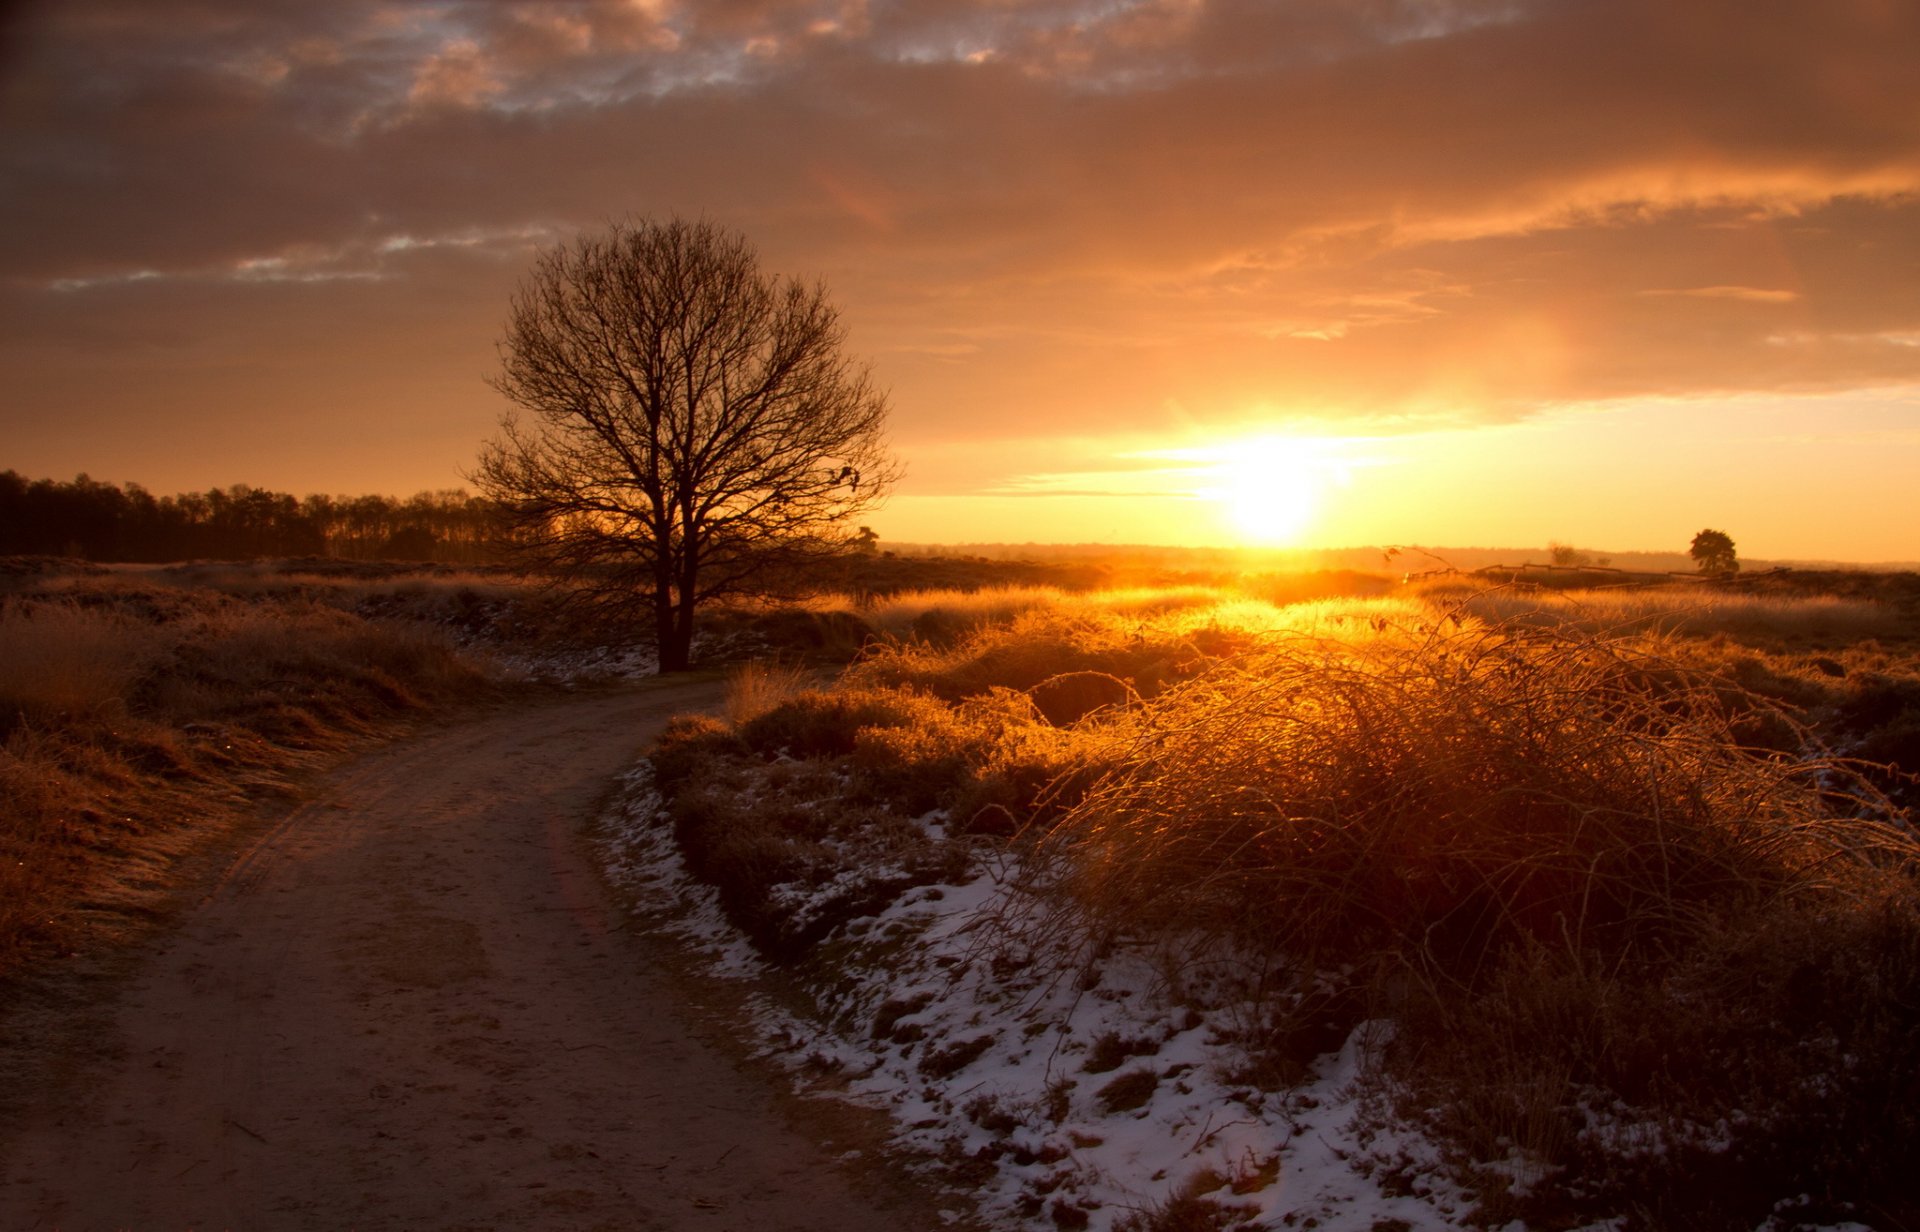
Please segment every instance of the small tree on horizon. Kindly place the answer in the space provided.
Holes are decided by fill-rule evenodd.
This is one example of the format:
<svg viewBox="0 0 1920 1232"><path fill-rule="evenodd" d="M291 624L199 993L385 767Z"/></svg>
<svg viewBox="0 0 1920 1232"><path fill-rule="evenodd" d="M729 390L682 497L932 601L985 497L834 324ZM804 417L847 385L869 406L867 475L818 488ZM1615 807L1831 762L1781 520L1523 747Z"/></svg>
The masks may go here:
<svg viewBox="0 0 1920 1232"><path fill-rule="evenodd" d="M1585 566L1593 563L1592 557L1587 553L1561 541L1549 540L1547 547L1551 564L1558 566Z"/></svg>
<svg viewBox="0 0 1920 1232"><path fill-rule="evenodd" d="M845 522L880 503L899 471L884 441L887 398L842 350L846 332L823 286L765 275L745 238L712 223L627 221L543 253L515 295L501 351L502 373L490 383L531 417L503 416L499 435L484 445L472 480L505 511L511 547L525 560L568 581L567 597L607 616L651 618L662 674L689 668L696 611L714 598L769 592L804 568L848 551Z"/></svg>
<svg viewBox="0 0 1920 1232"><path fill-rule="evenodd" d="M1737 572L1740 566L1736 554L1733 539L1722 530L1704 529L1695 535L1688 552L1701 572L1710 575L1725 575Z"/></svg>

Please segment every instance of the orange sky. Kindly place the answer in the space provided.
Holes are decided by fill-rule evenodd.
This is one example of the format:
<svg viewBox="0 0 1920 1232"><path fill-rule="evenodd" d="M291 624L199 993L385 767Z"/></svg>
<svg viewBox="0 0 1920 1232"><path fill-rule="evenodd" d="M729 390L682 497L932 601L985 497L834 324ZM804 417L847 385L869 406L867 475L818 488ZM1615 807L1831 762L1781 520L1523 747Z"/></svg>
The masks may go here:
<svg viewBox="0 0 1920 1232"><path fill-rule="evenodd" d="M160 491L244 482L297 491L404 491L455 484L503 407L486 385L510 290L539 247L629 212L711 217L747 232L772 270L824 277L893 400L895 436L910 471L875 529L905 540L1234 541L1260 509L1304 542L1501 544L1680 550L1704 524L1726 528L1748 556L1920 560L1920 8L1906 0L921 0L585 0L525 4L496 0L52 0L8 9L0 70L0 469L139 482ZM1262 467L1298 498L1260 493Z"/></svg>

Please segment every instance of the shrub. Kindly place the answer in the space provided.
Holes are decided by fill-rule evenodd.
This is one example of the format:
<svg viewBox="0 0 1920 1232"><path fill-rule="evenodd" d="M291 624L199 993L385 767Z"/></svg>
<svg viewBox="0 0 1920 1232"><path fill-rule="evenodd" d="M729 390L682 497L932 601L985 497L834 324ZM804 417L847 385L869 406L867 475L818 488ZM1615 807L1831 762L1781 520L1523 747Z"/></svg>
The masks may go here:
<svg viewBox="0 0 1920 1232"><path fill-rule="evenodd" d="M1659 970L1611 967L1600 956L1537 945L1512 949L1480 997L1463 998L1432 986L1406 1004L1393 1066L1402 1077L1402 1108L1477 1159L1499 1158L1518 1147L1540 1173L1576 1180L1590 1203L1644 1209L1647 1227L1754 1227L1781 1194L1804 1193L1838 1217L1848 1204L1911 1213L1915 1199L1905 1158L1920 1126L1920 959L1920 917L1910 893L1866 903L1800 903L1783 910L1734 911L1705 924L1692 944ZM1550 1222L1566 1189L1538 1186L1532 1195L1492 1194L1491 1209Z"/></svg>
<svg viewBox="0 0 1920 1232"><path fill-rule="evenodd" d="M1138 1109L1148 1103L1159 1086L1159 1076L1153 1069L1143 1067L1124 1071L1100 1087L1095 1094L1095 1100L1107 1115Z"/></svg>
<svg viewBox="0 0 1920 1232"><path fill-rule="evenodd" d="M740 725L739 738L753 751L766 755L782 754L800 759L845 756L854 751L859 733L867 729L906 726L928 714L930 708L905 691L886 689L843 689L830 692L804 692Z"/></svg>
<svg viewBox="0 0 1920 1232"><path fill-rule="evenodd" d="M810 673L800 666L755 661L740 665L727 674L723 709L728 721L737 727L801 693L809 683Z"/></svg>
<svg viewBox="0 0 1920 1232"><path fill-rule="evenodd" d="M1491 952L1521 937L1623 953L1657 949L1701 912L1728 898L1772 898L1818 882L1811 869L1869 862L1880 845L1898 839L1885 828L1836 817L1814 765L1748 754L1733 736L1718 688L1615 642L1441 623L1347 641L1287 636L1146 706L1148 732L1058 828L1071 893L1137 927L1197 926L1334 961L1384 948L1417 947L1462 976L1480 969Z"/></svg>

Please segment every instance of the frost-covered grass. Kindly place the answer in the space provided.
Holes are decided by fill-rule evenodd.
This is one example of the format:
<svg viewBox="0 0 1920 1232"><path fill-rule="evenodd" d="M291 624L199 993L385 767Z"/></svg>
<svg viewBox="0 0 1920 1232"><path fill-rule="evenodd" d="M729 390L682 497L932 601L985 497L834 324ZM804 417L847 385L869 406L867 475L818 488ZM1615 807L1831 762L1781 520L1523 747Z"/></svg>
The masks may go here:
<svg viewBox="0 0 1920 1232"><path fill-rule="evenodd" d="M1725 628L1603 637L1536 604L1526 614L1409 594L1278 603L1238 592L1187 588L1173 594L937 596L909 636L871 648L826 692L752 687L731 722L687 718L668 730L621 824L627 872L692 911L702 942L804 994L762 1025L801 1074L892 1110L903 1144L982 1197L995 1226L1090 1226L1150 1232L1226 1227L1788 1228L1916 1207L1904 1146L1920 1136L1920 852L1900 808L1876 789L1903 781L1832 759L1828 742L1905 752L1905 716L1920 690L1910 659L1872 645L1796 652L1781 632L1838 608L1735 604Z"/></svg>
<svg viewBox="0 0 1920 1232"><path fill-rule="evenodd" d="M787 1062L798 1081L890 1112L903 1154L972 1197L988 1226L1113 1229L1314 1226L1331 1229L1443 1229L1459 1227L1473 1200L1446 1176L1440 1151L1417 1131L1392 1128L1369 1106L1378 1093L1365 1079L1370 1057L1392 1034L1385 1022L1356 1023L1289 1091L1273 1093L1248 1077L1240 1038L1260 1010L1243 970L1195 971L1163 946L1118 943L1091 962L1067 933L1033 925L1049 911L1020 887L1015 865L985 857L950 864L951 879L922 880L880 909L843 926L807 962L775 968L730 921L715 889L693 876L673 839L673 820L644 765L631 776L600 834L608 870L654 923L703 956L711 973L799 987L811 1012L795 1014L782 997L758 997L753 1025L766 1052ZM931 848L952 844L945 814L935 811L911 822ZM809 893L789 889L789 906L833 897L846 886L823 883ZM904 872L898 865L853 875L879 881Z"/></svg>

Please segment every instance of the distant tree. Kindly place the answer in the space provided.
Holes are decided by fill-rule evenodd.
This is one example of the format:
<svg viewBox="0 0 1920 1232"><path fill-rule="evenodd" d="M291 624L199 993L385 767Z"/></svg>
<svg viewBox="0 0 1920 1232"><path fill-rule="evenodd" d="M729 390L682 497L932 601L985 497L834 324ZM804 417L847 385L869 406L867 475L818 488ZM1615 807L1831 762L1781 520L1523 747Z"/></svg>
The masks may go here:
<svg viewBox="0 0 1920 1232"><path fill-rule="evenodd" d="M1571 545L1555 541L1550 541L1547 545L1551 563L1558 566L1584 566L1593 563L1590 555L1577 549Z"/></svg>
<svg viewBox="0 0 1920 1232"><path fill-rule="evenodd" d="M650 614L663 673L689 668L696 610L721 595L763 592L783 575L845 553L847 520L879 503L897 473L882 436L888 404L864 368L842 355L845 330L823 287L764 275L745 238L707 222L626 222L543 254L513 299L495 387L533 419L503 418L500 434L484 446L473 479L502 509L512 544L532 563L570 577L578 601L619 617Z"/></svg>
<svg viewBox="0 0 1920 1232"><path fill-rule="evenodd" d="M81 475L71 481L29 480L10 470L0 473L0 555L60 553L101 561L163 561L213 557L236 558L324 555L363 559L398 553L408 559L490 560L497 513L493 503L458 489L419 494L403 503L387 496L339 497L311 495L303 499L246 485L157 497L138 484L112 485Z"/></svg>
<svg viewBox="0 0 1920 1232"><path fill-rule="evenodd" d="M863 525L859 527L851 542L854 550L860 554L869 556L876 555L879 550L879 536L869 527Z"/></svg>
<svg viewBox="0 0 1920 1232"><path fill-rule="evenodd" d="M1710 575L1727 575L1737 572L1740 566L1736 555L1734 542L1724 531L1705 529L1695 535L1688 552L1701 572Z"/></svg>
<svg viewBox="0 0 1920 1232"><path fill-rule="evenodd" d="M380 559L395 561L429 561L435 558L438 540L431 530L422 526L414 525L399 528L391 534L381 546L378 555Z"/></svg>

